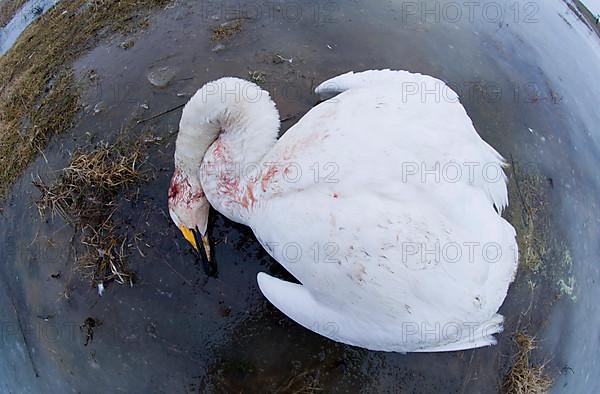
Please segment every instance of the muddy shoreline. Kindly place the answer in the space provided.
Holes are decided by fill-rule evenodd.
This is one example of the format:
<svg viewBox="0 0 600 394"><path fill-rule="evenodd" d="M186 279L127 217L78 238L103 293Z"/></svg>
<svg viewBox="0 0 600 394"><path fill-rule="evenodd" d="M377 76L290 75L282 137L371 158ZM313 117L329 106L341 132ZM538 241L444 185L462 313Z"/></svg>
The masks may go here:
<svg viewBox="0 0 600 394"><path fill-rule="evenodd" d="M72 62L96 44L99 40L117 32L133 32L146 27L148 11L166 5L166 0L130 0L104 3L73 0L58 3L27 27L8 51L0 57L0 127L0 198L4 197L8 188L33 157L43 150L50 136L60 133L71 126L79 110L79 87L73 76Z"/></svg>

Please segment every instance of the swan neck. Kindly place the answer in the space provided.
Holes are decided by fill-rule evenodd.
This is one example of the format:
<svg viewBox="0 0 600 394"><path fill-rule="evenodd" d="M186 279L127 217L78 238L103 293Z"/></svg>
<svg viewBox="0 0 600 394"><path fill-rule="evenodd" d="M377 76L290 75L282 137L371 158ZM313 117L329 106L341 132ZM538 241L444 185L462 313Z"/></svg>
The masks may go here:
<svg viewBox="0 0 600 394"><path fill-rule="evenodd" d="M275 106L268 93L251 82L235 78L223 78L207 84L196 93L184 107L176 143L175 156L176 164L193 171L198 171L211 145L218 139L226 144L235 163L242 165L252 162L259 162L275 143L279 129L279 116Z"/></svg>

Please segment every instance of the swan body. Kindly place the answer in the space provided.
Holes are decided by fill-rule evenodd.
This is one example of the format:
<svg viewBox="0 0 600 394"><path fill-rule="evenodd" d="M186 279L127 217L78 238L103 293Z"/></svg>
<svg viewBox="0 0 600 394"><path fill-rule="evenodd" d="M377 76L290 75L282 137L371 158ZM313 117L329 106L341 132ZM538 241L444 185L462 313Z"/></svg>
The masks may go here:
<svg viewBox="0 0 600 394"><path fill-rule="evenodd" d="M315 106L277 141L279 122L277 112L268 94L250 82L228 77L207 84L192 98L183 112L175 156L177 180L172 182L169 202L171 214L177 224L206 231L203 215L208 203L230 219L250 226L264 249L300 282L287 282L260 272L257 283L265 297L288 317L305 327L333 340L373 350L405 352L428 352L461 350L495 344L494 334L502 330L502 317L498 312L517 268L517 248L514 228L499 215L508 203L503 157L481 139L455 93L436 78L402 71L379 70L344 74L318 85L316 93L333 97ZM443 90L440 100L415 92L420 91ZM202 214L190 215L190 205L200 202ZM237 98L223 98L222 91L237 92ZM181 188L182 173L193 179ZM259 99L249 100L259 92Z"/></svg>

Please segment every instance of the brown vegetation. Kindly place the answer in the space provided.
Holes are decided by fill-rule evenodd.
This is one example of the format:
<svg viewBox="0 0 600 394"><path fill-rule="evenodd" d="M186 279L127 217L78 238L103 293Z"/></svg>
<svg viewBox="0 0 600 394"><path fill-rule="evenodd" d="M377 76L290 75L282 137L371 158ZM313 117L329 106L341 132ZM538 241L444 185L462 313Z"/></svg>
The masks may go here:
<svg viewBox="0 0 600 394"><path fill-rule="evenodd" d="M517 349L512 361L512 365L504 379L503 387L503 392L509 394L540 394L548 392L551 386L552 380L545 374L544 365L535 365L530 360L530 355L535 346L535 342L532 337L523 332L517 332L514 336L515 345Z"/></svg>
<svg viewBox="0 0 600 394"><path fill-rule="evenodd" d="M142 154L141 144L130 145L121 143L111 145L103 143L90 152L76 151L70 163L53 183L48 185L39 178L34 183L42 193L37 203L40 214L49 211L61 217L80 231L81 242L85 247L85 252L82 258L77 260L77 268L91 280L93 286L113 281L123 284L132 282L131 274L126 270L125 255L125 237L119 234L112 219L116 206L117 195L125 188L140 179L139 165Z"/></svg>
<svg viewBox="0 0 600 394"><path fill-rule="evenodd" d="M6 26L16 13L27 0L4 0L0 2L0 27Z"/></svg>
<svg viewBox="0 0 600 394"><path fill-rule="evenodd" d="M166 4L169 0L63 0L26 28L14 45L0 59L0 199L5 196L8 188L33 157L44 148L49 136L69 128L79 108L78 101L79 95L70 64L100 36L115 31L130 31L147 25L147 10Z"/></svg>

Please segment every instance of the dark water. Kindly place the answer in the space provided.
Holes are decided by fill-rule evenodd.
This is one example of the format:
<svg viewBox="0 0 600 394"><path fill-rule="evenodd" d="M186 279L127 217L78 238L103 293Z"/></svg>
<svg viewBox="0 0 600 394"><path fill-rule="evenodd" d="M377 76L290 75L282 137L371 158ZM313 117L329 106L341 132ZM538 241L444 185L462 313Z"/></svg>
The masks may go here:
<svg viewBox="0 0 600 394"><path fill-rule="evenodd" d="M479 3L471 8L449 2L427 4L389 1L371 2L363 1L255 3L178 1L152 18L148 30L130 37L114 37L76 62L78 75L89 83L83 98L86 106L74 130L53 139L42 157L31 165L15 185L0 218L0 317L0 386L3 392L308 392L315 387L327 392L497 392L512 353L511 333L524 328L539 340L534 360L547 363L557 392L598 393L599 316L598 221L600 118L598 111L600 40L559 0L550 0L536 6L528 2ZM548 249L537 274L522 267L501 311L506 317L506 329L495 347L455 353L406 355L371 352L331 342L296 325L267 303L256 286L256 273L286 274L260 247L249 230L217 216L211 232L219 265L219 278L209 278L167 216L165 195L172 169L172 155L180 110L137 126L136 121L185 102L203 83L225 75L245 77L257 70L265 73L263 86L271 92L282 116L303 114L317 102L311 91L316 84L343 71L393 67L428 74L452 84L481 135L504 156L531 170L525 174L511 173L511 208L507 216L521 235L527 230L519 225L520 204L514 178L543 180L533 185L546 205L544 235ZM114 140L123 133L129 136L159 136L160 143L150 145L144 166L153 179L139 186L139 198L132 198L132 191L121 194L116 218L131 242L129 264L138 276L134 288L110 284L103 298L72 270L78 247L72 248L73 230L58 218L41 220L34 205L37 193L30 180L33 173L52 180L75 147ZM210 28L240 13L245 17L241 32L216 52ZM148 72L166 67L176 73L166 88L153 87L147 80ZM93 340L86 346L82 325L88 316L98 321ZM275 64L272 56L277 53L294 61ZM134 46L124 51L118 44L132 38ZM284 131L295 122L284 122ZM97 78L89 82L91 69Z"/></svg>

